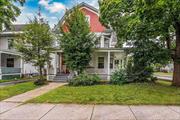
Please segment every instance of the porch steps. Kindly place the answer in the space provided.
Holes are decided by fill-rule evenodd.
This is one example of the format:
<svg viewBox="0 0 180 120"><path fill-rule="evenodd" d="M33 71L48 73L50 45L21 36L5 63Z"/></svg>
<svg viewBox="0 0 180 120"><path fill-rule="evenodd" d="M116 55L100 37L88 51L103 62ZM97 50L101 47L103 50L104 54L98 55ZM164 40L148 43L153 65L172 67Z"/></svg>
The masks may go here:
<svg viewBox="0 0 180 120"><path fill-rule="evenodd" d="M56 82L67 82L68 80L68 74L59 73L54 77L53 81Z"/></svg>

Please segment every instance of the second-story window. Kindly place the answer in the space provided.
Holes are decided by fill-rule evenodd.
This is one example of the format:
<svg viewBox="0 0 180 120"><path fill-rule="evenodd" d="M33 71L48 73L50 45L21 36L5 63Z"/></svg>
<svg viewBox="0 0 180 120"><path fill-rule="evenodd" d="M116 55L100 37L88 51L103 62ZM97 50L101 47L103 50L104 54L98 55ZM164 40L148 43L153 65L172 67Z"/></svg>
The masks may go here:
<svg viewBox="0 0 180 120"><path fill-rule="evenodd" d="M13 45L14 39L8 39L8 49L12 49L13 47Z"/></svg>
<svg viewBox="0 0 180 120"><path fill-rule="evenodd" d="M87 15L85 16L88 23L90 24L90 17L91 16Z"/></svg>
<svg viewBox="0 0 180 120"><path fill-rule="evenodd" d="M110 36L111 35L105 35L104 38L104 46L105 48L109 48Z"/></svg>

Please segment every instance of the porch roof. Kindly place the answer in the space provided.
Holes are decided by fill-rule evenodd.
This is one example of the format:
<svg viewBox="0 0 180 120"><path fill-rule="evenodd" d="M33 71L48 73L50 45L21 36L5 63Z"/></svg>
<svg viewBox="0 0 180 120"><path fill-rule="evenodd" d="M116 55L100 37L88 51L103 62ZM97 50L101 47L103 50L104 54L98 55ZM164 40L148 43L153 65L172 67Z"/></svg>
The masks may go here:
<svg viewBox="0 0 180 120"><path fill-rule="evenodd" d="M17 31L10 31L6 32L2 32L0 33L0 37L15 37L23 33L24 32L19 31L15 32Z"/></svg>
<svg viewBox="0 0 180 120"><path fill-rule="evenodd" d="M0 54L5 53L3 54L8 54L12 55L21 56L21 53L16 51L8 50L6 50L0 49Z"/></svg>
<svg viewBox="0 0 180 120"><path fill-rule="evenodd" d="M95 48L94 51L97 52L124 52L129 48ZM59 49L57 49L53 52L63 52L63 50Z"/></svg>

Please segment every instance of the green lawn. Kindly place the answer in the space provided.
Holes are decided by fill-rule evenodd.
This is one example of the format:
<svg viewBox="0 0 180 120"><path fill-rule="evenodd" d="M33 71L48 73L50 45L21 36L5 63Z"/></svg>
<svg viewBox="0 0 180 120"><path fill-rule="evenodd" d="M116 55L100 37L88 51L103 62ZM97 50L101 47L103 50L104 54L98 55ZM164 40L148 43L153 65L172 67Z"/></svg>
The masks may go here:
<svg viewBox="0 0 180 120"><path fill-rule="evenodd" d="M37 88L39 86L34 85L33 82L28 82L26 83L20 83L18 84L5 87L0 87L0 100L3 100L16 95L19 94L26 92L33 89Z"/></svg>
<svg viewBox="0 0 180 120"><path fill-rule="evenodd" d="M140 84L137 83L124 85L120 86L116 85L101 85L82 87L74 87L66 86L60 87L45 94L29 101L27 102L44 103L70 103L89 104L120 104L124 105L127 104L131 105L131 104L135 105L144 104L155 104L162 105L160 104L176 105L180 105L180 88L178 88L170 86L170 82L167 82L161 81L155 84L146 83Z"/></svg>
<svg viewBox="0 0 180 120"><path fill-rule="evenodd" d="M18 79L10 79L4 80L0 80L0 83L8 82L21 80L26 80L24 79L20 79L22 78Z"/></svg>
<svg viewBox="0 0 180 120"><path fill-rule="evenodd" d="M154 75L163 76L173 76L173 73L171 72L167 73L161 72L155 72Z"/></svg>
<svg viewBox="0 0 180 120"><path fill-rule="evenodd" d="M20 80L32 80L37 78L39 76L35 76L31 78L30 77L20 78L14 79L10 79L0 80L0 83L8 82Z"/></svg>

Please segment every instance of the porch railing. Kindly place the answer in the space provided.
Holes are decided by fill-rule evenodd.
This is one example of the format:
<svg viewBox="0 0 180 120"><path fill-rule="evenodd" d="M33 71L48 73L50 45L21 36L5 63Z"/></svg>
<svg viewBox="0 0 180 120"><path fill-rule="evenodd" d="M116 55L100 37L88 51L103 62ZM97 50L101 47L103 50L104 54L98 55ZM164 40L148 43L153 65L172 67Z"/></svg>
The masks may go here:
<svg viewBox="0 0 180 120"><path fill-rule="evenodd" d="M21 73L21 68L17 68L7 67L1 67L1 73L4 74L8 74Z"/></svg>

